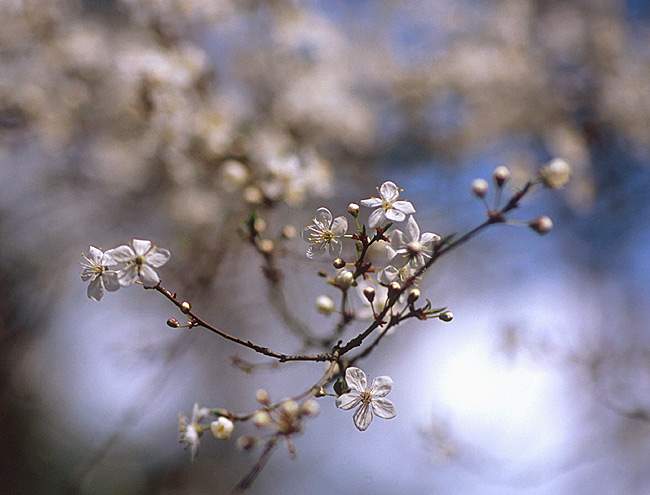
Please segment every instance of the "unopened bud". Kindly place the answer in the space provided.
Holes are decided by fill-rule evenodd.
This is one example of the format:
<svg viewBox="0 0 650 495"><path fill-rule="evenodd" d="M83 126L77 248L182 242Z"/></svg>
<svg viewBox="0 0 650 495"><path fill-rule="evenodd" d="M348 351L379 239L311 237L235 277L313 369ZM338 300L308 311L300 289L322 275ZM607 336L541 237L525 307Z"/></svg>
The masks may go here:
<svg viewBox="0 0 650 495"><path fill-rule="evenodd" d="M257 217L253 222L253 229L256 233L260 233L265 231L267 227L267 223L266 222L263 218L259 217Z"/></svg>
<svg viewBox="0 0 650 495"><path fill-rule="evenodd" d="M401 289L401 287L399 283L395 281L393 281L388 285L389 294L394 294L400 291Z"/></svg>
<svg viewBox="0 0 650 495"><path fill-rule="evenodd" d="M409 292L408 297L407 299L409 304L413 304L415 302L419 299L421 294L419 289L415 288Z"/></svg>
<svg viewBox="0 0 650 495"><path fill-rule="evenodd" d="M445 322L450 322L453 320L454 316L452 312L450 311L446 311L442 313L437 317L442 321Z"/></svg>
<svg viewBox="0 0 650 495"><path fill-rule="evenodd" d="M502 186L510 179L511 175L510 170L505 166L497 166L493 172L493 177L496 184L500 187Z"/></svg>
<svg viewBox="0 0 650 495"><path fill-rule="evenodd" d="M299 405L293 400L290 399L285 401L280 406L282 411L286 414L290 416L294 416L298 414L299 410Z"/></svg>
<svg viewBox="0 0 650 495"><path fill-rule="evenodd" d="M360 209L359 205L355 203L350 203L347 208L347 212L354 217L358 217Z"/></svg>
<svg viewBox="0 0 650 495"><path fill-rule="evenodd" d="M256 392L256 398L257 402L263 405L268 405L270 402L270 397L268 393L265 389L258 389Z"/></svg>
<svg viewBox="0 0 650 495"><path fill-rule="evenodd" d="M331 298L325 295L322 295L316 298L316 308L319 313L323 314L328 315L334 312L336 308L335 309L335 304Z"/></svg>
<svg viewBox="0 0 650 495"><path fill-rule="evenodd" d="M333 262L333 264L334 268L339 269L344 268L346 264L345 261L341 258L336 258Z"/></svg>
<svg viewBox="0 0 650 495"><path fill-rule="evenodd" d="M352 272L348 270L342 270L335 278L335 282L336 286L344 290L348 289L354 281L354 277Z"/></svg>
<svg viewBox="0 0 650 495"><path fill-rule="evenodd" d="M250 204L261 204L263 200L263 196L261 190L257 187L253 186L249 186L244 189L243 193L243 197L246 202Z"/></svg>
<svg viewBox="0 0 650 495"><path fill-rule="evenodd" d="M285 225L282 230L281 234L283 238L288 240L291 239L295 238L297 234L297 232L296 228L292 225Z"/></svg>
<svg viewBox="0 0 650 495"><path fill-rule="evenodd" d="M300 409L301 414L312 417L317 415L319 413L320 407L316 401L312 399L309 399L301 404Z"/></svg>
<svg viewBox="0 0 650 495"><path fill-rule="evenodd" d="M551 231L553 227L553 223L551 219L547 216L541 216L534 220L529 223L529 227L539 234L542 235L546 234Z"/></svg>
<svg viewBox="0 0 650 495"><path fill-rule="evenodd" d="M223 416L214 421L210 425L211 431L215 438L220 439L229 439L234 429L234 425L232 421L227 418Z"/></svg>
<svg viewBox="0 0 650 495"><path fill-rule="evenodd" d="M272 421L271 417L268 412L264 411L258 411L253 416L252 420L255 426L259 428L263 428L269 426Z"/></svg>
<svg viewBox="0 0 650 495"><path fill-rule="evenodd" d="M539 177L547 188L562 188L570 180L571 170L571 166L564 160L559 158L555 158L540 170Z"/></svg>
<svg viewBox="0 0 650 495"><path fill-rule="evenodd" d="M256 446L257 440L254 436L245 435L238 438L236 443L238 448L242 450L247 451L252 449Z"/></svg>
<svg viewBox="0 0 650 495"><path fill-rule="evenodd" d="M180 324L177 319L173 318L169 318L166 323L169 327L174 328L179 328L180 326Z"/></svg>
<svg viewBox="0 0 650 495"><path fill-rule="evenodd" d="M261 252L265 254L270 254L273 252L274 248L274 242L270 239L264 239L260 240L258 245Z"/></svg>
<svg viewBox="0 0 650 495"><path fill-rule="evenodd" d="M317 397L323 397L327 395L327 393L324 387L321 386L315 391L314 396ZM329 362L328 365L329 367Z"/></svg>
<svg viewBox="0 0 650 495"><path fill-rule="evenodd" d="M363 289L363 294L366 299L371 303L374 301L376 293L375 289L372 287L367 287Z"/></svg>
<svg viewBox="0 0 650 495"><path fill-rule="evenodd" d="M480 178L476 178L472 183L472 191L475 196L479 198L484 198L488 192L489 186L487 181Z"/></svg>
<svg viewBox="0 0 650 495"><path fill-rule="evenodd" d="M191 310L191 304L187 301L183 301L180 308L181 310L184 314L188 314Z"/></svg>

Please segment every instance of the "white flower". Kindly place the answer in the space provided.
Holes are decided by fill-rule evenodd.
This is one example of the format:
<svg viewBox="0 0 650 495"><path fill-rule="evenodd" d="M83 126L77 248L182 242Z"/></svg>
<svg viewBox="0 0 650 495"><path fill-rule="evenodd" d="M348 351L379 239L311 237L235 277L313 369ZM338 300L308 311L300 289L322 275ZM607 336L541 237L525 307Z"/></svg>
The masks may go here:
<svg viewBox="0 0 650 495"><path fill-rule="evenodd" d="M179 415L179 441L190 449L192 462L195 458L200 444L200 437L202 434L203 429L200 424L200 421L208 415L210 411L206 408L201 408L195 403L193 407L192 417L189 419L184 415Z"/></svg>
<svg viewBox="0 0 650 495"><path fill-rule="evenodd" d="M558 158L554 159L540 170L540 178L547 187L555 189L560 188L567 184L570 179L571 173L571 167L565 160Z"/></svg>
<svg viewBox="0 0 650 495"><path fill-rule="evenodd" d="M396 281L401 284L409 279L414 275L416 270L408 263L400 268L390 265L381 270L378 275L379 281L383 284L389 285L392 282ZM418 280L413 281L417 284Z"/></svg>
<svg viewBox="0 0 650 495"><path fill-rule="evenodd" d="M391 401L385 398L391 391L393 382L391 378L387 376L383 376L377 377L373 380L372 385L368 388L366 375L361 369L354 367L349 367L346 371L346 381L351 391L338 397L336 400L337 407L347 410L357 407L353 417L356 427L361 431L366 430L372 421L374 414L385 419L392 419L397 415L394 406Z"/></svg>
<svg viewBox="0 0 650 495"><path fill-rule="evenodd" d="M347 219L342 216L337 217L333 219L331 212L326 208L323 207L318 209L312 223L303 230L303 238L309 245L306 252L307 258L312 258L316 255L326 251L331 257L337 257L341 254L342 244L340 240L347 232L348 226Z"/></svg>
<svg viewBox="0 0 650 495"><path fill-rule="evenodd" d="M231 435L234 429L234 425L232 421L226 417L220 416L217 420L212 422L210 426L211 431L215 438L223 440L230 438Z"/></svg>
<svg viewBox="0 0 650 495"><path fill-rule="evenodd" d="M104 290L115 291L120 288L117 272L111 268L116 266L115 260L108 254L93 246L90 246L88 255L82 253L83 260L81 262L82 269L81 276L82 282L90 281L87 290L87 294L89 298L95 301L100 301L104 294Z"/></svg>
<svg viewBox="0 0 650 495"><path fill-rule="evenodd" d="M415 213L415 209L411 203L407 201L398 201L399 193L399 189L397 185L390 181L386 181L379 187L380 198L374 197L360 201L365 207L378 208L371 213L369 220L369 227L374 228L388 221L400 222L405 220L407 215Z"/></svg>
<svg viewBox="0 0 650 495"><path fill-rule="evenodd" d="M398 230L393 232L391 239L392 246L396 253L395 257L391 260L391 264L398 267L402 267L408 263L414 268L422 267L431 256L433 252L434 244L442 239L437 234L431 233L424 233L420 234L420 230L413 216L410 216L407 225L406 231L402 232Z"/></svg>
<svg viewBox="0 0 650 495"><path fill-rule="evenodd" d="M116 262L124 264L119 272L119 281L122 286L127 286L132 284L138 280L146 287L155 287L160 281L158 274L154 269L162 266L170 259L170 252L154 245L148 240L133 239L132 246L122 245L107 252Z"/></svg>

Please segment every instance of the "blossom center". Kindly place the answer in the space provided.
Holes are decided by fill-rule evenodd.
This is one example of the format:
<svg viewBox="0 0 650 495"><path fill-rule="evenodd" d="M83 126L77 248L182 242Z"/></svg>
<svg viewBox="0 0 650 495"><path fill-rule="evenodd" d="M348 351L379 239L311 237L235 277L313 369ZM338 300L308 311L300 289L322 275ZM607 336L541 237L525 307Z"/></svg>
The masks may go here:
<svg viewBox="0 0 650 495"><path fill-rule="evenodd" d="M363 404L367 405L371 403L372 399L372 395L369 391L365 391L363 392L362 392L360 397Z"/></svg>
<svg viewBox="0 0 650 495"><path fill-rule="evenodd" d="M422 250L423 248L422 244L418 241L413 241L408 243L406 247L409 253L413 255L419 254Z"/></svg>
<svg viewBox="0 0 650 495"><path fill-rule="evenodd" d="M322 233L322 239L326 242L328 242L334 240L335 236L334 232L333 231L328 229L329 230L324 230Z"/></svg>
<svg viewBox="0 0 650 495"><path fill-rule="evenodd" d="M388 201L384 199L383 201L382 199L382 208L385 212L386 211L393 208L392 202Z"/></svg>
<svg viewBox="0 0 650 495"><path fill-rule="evenodd" d="M144 264L144 260L145 261L143 256L140 255L135 258L135 264L139 266L141 266Z"/></svg>

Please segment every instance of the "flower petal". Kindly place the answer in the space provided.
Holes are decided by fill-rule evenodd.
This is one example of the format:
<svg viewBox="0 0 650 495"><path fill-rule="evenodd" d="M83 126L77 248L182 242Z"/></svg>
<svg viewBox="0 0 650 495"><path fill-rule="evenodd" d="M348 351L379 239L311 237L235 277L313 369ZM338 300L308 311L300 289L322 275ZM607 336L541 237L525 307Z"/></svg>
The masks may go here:
<svg viewBox="0 0 650 495"><path fill-rule="evenodd" d="M102 274L102 281L105 289L112 292L118 290L120 287L119 278L118 280L117 272L109 271Z"/></svg>
<svg viewBox="0 0 650 495"><path fill-rule="evenodd" d="M367 199L361 200L361 205L372 208L374 208L382 206L382 200L376 197L372 197Z"/></svg>
<svg viewBox="0 0 650 495"><path fill-rule="evenodd" d="M171 253L166 249L154 247L149 253L146 257L146 263L153 267L157 268L163 265L170 259Z"/></svg>
<svg viewBox="0 0 650 495"><path fill-rule="evenodd" d="M380 193L383 199L387 201L392 203L398 198L399 194L399 189L396 184L391 181L385 181L380 187Z"/></svg>
<svg viewBox="0 0 650 495"><path fill-rule="evenodd" d="M371 386L371 391L373 398L378 397L384 397L389 394L392 389L393 381L389 376L379 376L374 379Z"/></svg>
<svg viewBox="0 0 650 495"><path fill-rule="evenodd" d="M146 254L150 250L152 246L152 242L148 240L133 239L132 243L134 250L137 255L142 256Z"/></svg>
<svg viewBox="0 0 650 495"><path fill-rule="evenodd" d="M413 216L409 216L407 223L406 236L407 242L418 241L420 240L420 229L416 221Z"/></svg>
<svg viewBox="0 0 650 495"><path fill-rule="evenodd" d="M135 265L129 265L124 269L118 272L118 277L120 285L124 287L129 286L136 282L138 278L138 273L137 269Z"/></svg>
<svg viewBox="0 0 650 495"><path fill-rule="evenodd" d="M382 270L379 275L380 282L387 284L389 284L396 279L399 273L399 270L393 266L389 265Z"/></svg>
<svg viewBox="0 0 650 495"><path fill-rule="evenodd" d="M91 300L98 301L102 299L104 292L102 281L101 277L97 277L89 283L87 290L87 295Z"/></svg>
<svg viewBox="0 0 650 495"><path fill-rule="evenodd" d="M328 253L331 257L336 258L340 256L342 249L342 243L335 239L326 244L326 248Z"/></svg>
<svg viewBox="0 0 650 495"><path fill-rule="evenodd" d="M369 228L375 228L381 224L384 220L385 218L385 213L383 209L382 208L378 208L372 212L369 218Z"/></svg>
<svg viewBox="0 0 650 495"><path fill-rule="evenodd" d="M307 258L312 259L322 254L325 250L325 246L322 242L318 244L312 244L308 246L306 250L306 254Z"/></svg>
<svg viewBox="0 0 650 495"><path fill-rule="evenodd" d="M400 211L392 208L386 211L385 215L388 220L395 222L401 222L405 220L406 219L406 215Z"/></svg>
<svg viewBox="0 0 650 495"><path fill-rule="evenodd" d="M317 210L316 215L314 218L314 222L319 226L325 229L329 229L332 224L332 214L326 207L322 207Z"/></svg>
<svg viewBox="0 0 650 495"><path fill-rule="evenodd" d="M441 239L441 237L437 234L428 232L424 232L426 233L421 234L420 241L423 244L429 244L429 243L433 244L438 243Z"/></svg>
<svg viewBox="0 0 650 495"><path fill-rule="evenodd" d="M151 266L145 264L140 267L139 277L145 287L154 287L160 282L160 278L156 272Z"/></svg>
<svg viewBox="0 0 650 495"><path fill-rule="evenodd" d="M396 411L394 406L392 402L388 399L381 397L371 400L372 409L376 415L384 419L393 419L396 415Z"/></svg>
<svg viewBox="0 0 650 495"><path fill-rule="evenodd" d="M347 410L351 409L355 407L361 402L361 398L359 393L355 391L351 391L353 392L343 394L336 399L336 406L341 409Z"/></svg>
<svg viewBox="0 0 650 495"><path fill-rule="evenodd" d="M399 230L394 230L390 236L390 243L393 250L397 251L405 247L406 243L403 232Z"/></svg>
<svg viewBox="0 0 650 495"><path fill-rule="evenodd" d="M414 207L411 202L407 201L396 201L394 202L393 203L393 208L400 211L405 214L410 215L414 214L416 211Z"/></svg>
<svg viewBox="0 0 650 495"><path fill-rule="evenodd" d="M131 247L127 245L123 245L116 248L110 250L105 253L108 257L112 258L115 262L120 263L124 263L132 260L137 256Z"/></svg>
<svg viewBox="0 0 650 495"><path fill-rule="evenodd" d="M97 276L97 272L96 272L91 268L83 268L81 272L81 280L85 282L90 280Z"/></svg>
<svg viewBox="0 0 650 495"><path fill-rule="evenodd" d="M365 431L371 423L373 418L373 408L368 404L362 404L355 413L353 417L354 422L357 428L361 431Z"/></svg>
<svg viewBox="0 0 650 495"><path fill-rule="evenodd" d="M331 226L331 229L335 235L340 236L344 235L348 229L348 223L346 217L340 216L334 219Z"/></svg>
<svg viewBox="0 0 650 495"><path fill-rule="evenodd" d="M364 392L367 388L367 377L364 371L356 367L348 367L345 374L347 383L350 388L359 392Z"/></svg>
<svg viewBox="0 0 650 495"><path fill-rule="evenodd" d="M92 262L97 265L101 265L101 263L104 253L99 249L94 246L89 246L89 257Z"/></svg>

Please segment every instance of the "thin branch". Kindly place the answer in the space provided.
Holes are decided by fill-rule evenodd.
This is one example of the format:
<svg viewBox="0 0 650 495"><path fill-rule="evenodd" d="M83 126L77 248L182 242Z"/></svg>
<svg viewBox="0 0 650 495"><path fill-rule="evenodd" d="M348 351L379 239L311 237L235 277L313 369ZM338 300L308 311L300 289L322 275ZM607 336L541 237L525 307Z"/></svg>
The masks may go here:
<svg viewBox="0 0 650 495"><path fill-rule="evenodd" d="M248 473L234 488L231 492L232 495L240 494L246 491L254 482L264 468L269 460L273 451L277 445L278 440L278 436L274 434L267 442L258 460Z"/></svg>

